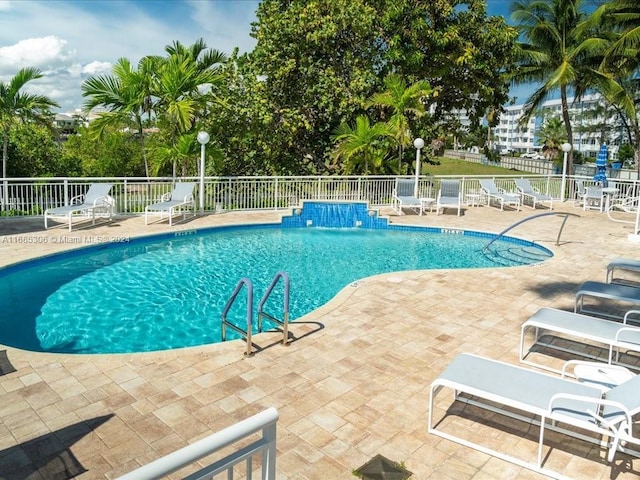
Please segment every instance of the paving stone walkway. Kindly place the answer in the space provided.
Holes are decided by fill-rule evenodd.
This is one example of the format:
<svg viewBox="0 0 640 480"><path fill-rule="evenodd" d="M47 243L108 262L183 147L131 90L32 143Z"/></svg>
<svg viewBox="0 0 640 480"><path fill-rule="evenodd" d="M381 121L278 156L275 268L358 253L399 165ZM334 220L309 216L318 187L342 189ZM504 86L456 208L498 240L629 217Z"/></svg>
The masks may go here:
<svg viewBox="0 0 640 480"><path fill-rule="evenodd" d="M607 262L618 256L640 257L640 245L627 242L630 229L598 212L584 212L567 203L555 209L581 215L567 219L559 247L554 244L563 218L556 216L537 218L516 228L511 234L541 243L554 252L554 257L542 265L494 269L396 272L364 279L344 288L332 302L290 325L294 341L286 348L278 345L279 333L265 333L253 337L259 352L245 359L240 341L173 351L130 355L64 355L33 353L0 346L0 479L112 479L271 406L279 410L277 469L279 479L354 479L352 472L379 453L405 466L416 479L538 479L542 476L427 433L429 385L458 353L469 352L517 364L520 325L542 305L571 310L577 285L586 280L604 280ZM81 227L69 233L63 226L45 231L41 219L0 219L0 266L96 241L218 225L277 222L285 211L224 213L199 217L170 228L165 222L146 226L142 217L119 218L112 223ZM639 478L640 460L618 455L614 466L606 464L602 451L560 437L548 457L547 466L573 478L594 480ZM535 455L535 434L513 435L513 424L474 410L453 407L442 425L481 439L488 445L526 456ZM389 208L382 211L395 223L449 227L496 232L536 212L527 207L519 213L483 206L466 208L463 215L395 215ZM435 407L441 417L452 399L443 397ZM559 358L541 358L552 367L562 364Z"/></svg>

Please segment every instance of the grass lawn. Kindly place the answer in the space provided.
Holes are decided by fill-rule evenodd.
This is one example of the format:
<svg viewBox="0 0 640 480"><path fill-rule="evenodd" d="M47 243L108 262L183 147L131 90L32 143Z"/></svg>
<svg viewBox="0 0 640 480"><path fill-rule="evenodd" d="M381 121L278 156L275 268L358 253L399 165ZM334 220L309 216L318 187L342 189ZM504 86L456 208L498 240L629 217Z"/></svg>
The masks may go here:
<svg viewBox="0 0 640 480"><path fill-rule="evenodd" d="M439 157L433 157L433 160L439 162L439 165L433 165L426 163L422 163L421 170L421 175L432 175L436 176L453 175L459 176L462 175L521 175L524 173L521 171L469 162L457 158Z"/></svg>

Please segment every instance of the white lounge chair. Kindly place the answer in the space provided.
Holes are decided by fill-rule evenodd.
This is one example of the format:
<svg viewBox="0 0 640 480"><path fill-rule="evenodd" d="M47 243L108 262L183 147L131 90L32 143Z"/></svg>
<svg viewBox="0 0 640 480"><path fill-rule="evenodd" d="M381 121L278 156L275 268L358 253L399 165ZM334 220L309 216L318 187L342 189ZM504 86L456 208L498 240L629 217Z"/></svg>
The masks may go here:
<svg viewBox="0 0 640 480"><path fill-rule="evenodd" d="M621 270L640 274L640 260L637 260L624 257L618 257L610 262L607 266L606 277L606 283L620 283L637 285L638 279L632 280L615 277L615 270Z"/></svg>
<svg viewBox="0 0 640 480"><path fill-rule="evenodd" d="M585 298L590 297L602 300L610 300L614 302L620 302L637 305L640 305L640 288L632 286L614 283L605 283L593 281L587 281L582 284L576 293L574 311L576 313L595 313L600 316L619 318L619 316L605 312L598 312L586 309L584 303Z"/></svg>
<svg viewBox="0 0 640 480"><path fill-rule="evenodd" d="M72 231L72 219L75 217L86 217L91 216L93 225L95 225L95 216L104 217L111 219L115 208L115 200L109 194L113 185L105 183L96 183L91 185L85 194L75 196L70 200L69 205L47 209L44 214L44 221L45 229L48 229L48 219L53 218L64 218L68 223L68 230Z"/></svg>
<svg viewBox="0 0 640 480"><path fill-rule="evenodd" d="M624 197L618 198L611 202L606 212L609 219L616 222L635 225L635 221L638 211L639 198L636 196L631 197Z"/></svg>
<svg viewBox="0 0 640 480"><path fill-rule="evenodd" d="M415 181L411 179L404 179L398 178L393 192L394 209L399 215L403 214L403 208L407 208L412 209L418 213L422 214L423 205L421 200L414 195Z"/></svg>
<svg viewBox="0 0 640 480"><path fill-rule="evenodd" d="M530 200L534 209L535 209L537 204L541 203L548 202L550 210L553 210L553 197L542 193L535 189L534 189L529 180L524 178L515 179L516 188L520 194L522 198L522 204L524 204L528 198Z"/></svg>
<svg viewBox="0 0 640 480"><path fill-rule="evenodd" d="M460 216L462 201L462 194L460 188L460 180L441 180L436 206L436 214L439 214L440 210L444 210L446 208L453 208L457 209L457 215Z"/></svg>
<svg viewBox="0 0 640 480"><path fill-rule="evenodd" d="M544 337L550 332L555 334L588 341L608 349L607 364L619 363L619 353L621 348L626 352L635 352L640 353L640 327L628 324L631 316L640 314L639 310L631 310L627 312L622 323L605 319L545 307L540 309L522 325L520 344L520 362L554 371L558 370L532 361L528 359L534 348L542 347L597 360L604 360L591 351L581 348L575 350L570 348L570 343L547 342ZM528 334L533 330L534 334L530 346L526 347Z"/></svg>
<svg viewBox="0 0 640 480"><path fill-rule="evenodd" d="M575 183L574 202L574 206L584 205L584 201L586 194L586 189L585 184L583 180L576 180Z"/></svg>
<svg viewBox="0 0 640 480"><path fill-rule="evenodd" d="M497 187L492 179L480 179L481 190L487 195L487 205L490 205L492 199L499 202L501 210L504 210L504 205L509 205L518 210L520 209L520 196L516 194L508 193L503 189Z"/></svg>
<svg viewBox="0 0 640 480"><path fill-rule="evenodd" d="M585 186L585 193L583 197L583 210L595 209L603 212L604 206L604 196L602 188L593 184L592 186Z"/></svg>
<svg viewBox="0 0 640 480"><path fill-rule="evenodd" d="M147 206L145 209L145 224L148 224L148 216L151 214L160 215L161 219L168 214L169 221L169 225L172 225L173 217L178 213L182 212L183 216L183 220L186 219L186 213L191 209L195 217L195 202L193 192L197 183L195 182L180 182L175 184L173 191L164 194L161 198L161 202Z"/></svg>
<svg viewBox="0 0 640 480"><path fill-rule="evenodd" d="M563 478L556 472L544 466L543 449L546 431L550 430L574 438L601 444L606 438L607 460L612 462L617 451L638 456L628 445L640 445L640 439L632 435L633 418L640 410L640 376L635 376L623 383L607 391L598 387L469 354L461 354L455 358L443 372L431 383L428 422L428 429L430 433L554 478ZM442 422L434 423L434 400L439 391L445 388L452 390L455 401L487 409L490 416L502 415L539 427L537 458L535 462L475 442L479 435L472 439L461 436L471 431L463 428L451 433L438 428ZM554 442L554 448L562 448L565 443ZM523 425L523 435L530 432L528 425ZM517 424L509 422L509 430L514 430ZM464 416L464 411L457 410L458 414Z"/></svg>

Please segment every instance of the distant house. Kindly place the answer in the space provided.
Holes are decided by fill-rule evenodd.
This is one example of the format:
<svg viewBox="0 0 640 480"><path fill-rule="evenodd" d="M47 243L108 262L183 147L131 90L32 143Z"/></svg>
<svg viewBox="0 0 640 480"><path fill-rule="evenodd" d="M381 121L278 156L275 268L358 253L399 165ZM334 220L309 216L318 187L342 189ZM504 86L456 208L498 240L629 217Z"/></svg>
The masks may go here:
<svg viewBox="0 0 640 480"><path fill-rule="evenodd" d="M77 116L73 116L69 114L65 113L56 113L54 119L54 125L56 129L63 138L71 134L76 133L77 129L81 124L81 120Z"/></svg>

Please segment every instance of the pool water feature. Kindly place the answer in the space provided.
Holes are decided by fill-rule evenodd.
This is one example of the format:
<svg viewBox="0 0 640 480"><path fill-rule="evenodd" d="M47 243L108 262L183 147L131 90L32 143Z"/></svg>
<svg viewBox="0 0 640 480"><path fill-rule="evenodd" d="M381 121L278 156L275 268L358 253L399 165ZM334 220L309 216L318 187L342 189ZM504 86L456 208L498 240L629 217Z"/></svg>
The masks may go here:
<svg viewBox="0 0 640 480"><path fill-rule="evenodd" d="M517 260L504 256L499 264L481 251L493 235L466 231L389 225L366 208L341 216L339 222L369 226L365 228L309 228L323 219L323 208L307 210L307 204L282 221L282 225L263 225L215 228L136 239L127 245L109 244L47 257L0 270L0 343L26 350L73 353L119 353L163 350L219 342L221 313L239 278L250 278L259 299L278 271L285 271L291 280L290 319L294 320L325 304L343 288L359 279L386 272L440 268L478 268L537 263L549 257L548 251L529 242L508 237L493 244ZM242 326L246 318L246 300L240 295L229 313L229 319ZM282 310L283 289L276 287L265 308L271 314Z"/></svg>

